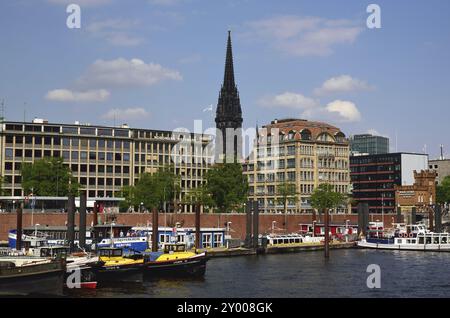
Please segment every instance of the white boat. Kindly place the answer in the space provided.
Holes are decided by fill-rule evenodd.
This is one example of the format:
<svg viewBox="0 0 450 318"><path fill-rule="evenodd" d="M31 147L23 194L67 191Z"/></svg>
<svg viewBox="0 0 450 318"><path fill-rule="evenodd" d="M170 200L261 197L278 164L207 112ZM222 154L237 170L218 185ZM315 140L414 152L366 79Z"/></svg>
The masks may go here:
<svg viewBox="0 0 450 318"><path fill-rule="evenodd" d="M428 231L425 225L421 224L413 225L395 224L395 228L386 231L378 229L371 233L370 230L366 237L357 242L358 247L365 248L392 250L427 251L433 251L450 252L450 233L445 232L441 233L436 233Z"/></svg>

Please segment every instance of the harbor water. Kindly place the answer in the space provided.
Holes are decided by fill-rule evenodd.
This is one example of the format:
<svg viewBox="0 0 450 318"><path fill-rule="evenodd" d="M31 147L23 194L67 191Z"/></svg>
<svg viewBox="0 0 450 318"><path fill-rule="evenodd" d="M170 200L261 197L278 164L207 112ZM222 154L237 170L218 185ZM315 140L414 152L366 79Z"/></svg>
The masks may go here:
<svg viewBox="0 0 450 318"><path fill-rule="evenodd" d="M142 283L124 284L117 286L100 287L95 290L72 290L67 292L67 297L147 297L220 298L241 297L245 298L310 297L450 297L450 253L366 250L357 249L331 250L329 260L325 260L321 251L286 254L265 255L211 259L208 263L206 274L203 279L158 279L146 280ZM381 270L381 289L369 289L366 282L369 275L366 268L371 264L378 264Z"/></svg>

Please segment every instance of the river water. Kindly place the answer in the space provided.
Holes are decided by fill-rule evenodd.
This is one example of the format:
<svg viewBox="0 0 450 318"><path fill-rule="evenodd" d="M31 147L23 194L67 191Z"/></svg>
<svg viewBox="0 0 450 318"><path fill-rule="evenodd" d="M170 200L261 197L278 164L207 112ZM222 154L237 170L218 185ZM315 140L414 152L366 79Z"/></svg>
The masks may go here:
<svg viewBox="0 0 450 318"><path fill-rule="evenodd" d="M235 297L239 298L266 297L274 298L281 297L429 297L450 297L450 253L366 250L356 249L330 250L330 258L327 262L323 256L323 251L315 251L299 253L210 259L204 279L156 279L138 284L130 284L92 290L70 291L69 297L139 297L226 298ZM368 289L366 282L369 275L366 271L369 264L378 264L381 269L381 289Z"/></svg>

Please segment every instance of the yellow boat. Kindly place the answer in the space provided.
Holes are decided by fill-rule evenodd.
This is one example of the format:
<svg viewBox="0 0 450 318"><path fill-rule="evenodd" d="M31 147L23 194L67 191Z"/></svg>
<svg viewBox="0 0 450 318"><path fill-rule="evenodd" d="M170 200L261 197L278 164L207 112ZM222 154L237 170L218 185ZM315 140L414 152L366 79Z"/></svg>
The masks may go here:
<svg viewBox="0 0 450 318"><path fill-rule="evenodd" d="M99 259L103 264L96 269L96 274L97 280L102 282L113 281L142 281L142 270L144 263L143 255L124 256L122 248L114 248L103 248L99 249Z"/></svg>
<svg viewBox="0 0 450 318"><path fill-rule="evenodd" d="M208 260L205 252L199 253L195 251L186 251L186 246L182 244L173 243L175 244L165 244L163 251L157 252L152 252L145 255L144 274L155 276L163 275L168 276L204 276L206 269L206 264Z"/></svg>

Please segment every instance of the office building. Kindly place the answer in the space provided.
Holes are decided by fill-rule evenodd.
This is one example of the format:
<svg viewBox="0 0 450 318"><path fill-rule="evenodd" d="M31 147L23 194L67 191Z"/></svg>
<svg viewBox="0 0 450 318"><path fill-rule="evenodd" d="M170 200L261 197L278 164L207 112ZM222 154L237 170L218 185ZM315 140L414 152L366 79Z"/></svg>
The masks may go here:
<svg viewBox="0 0 450 318"><path fill-rule="evenodd" d="M356 212L356 204L360 202L369 204L370 213L394 213L396 205L395 194L395 186L408 185L415 184L414 171L426 170L428 166L428 155L424 154L404 153L389 153L387 154L356 156L350 157L350 169L351 181L353 185L353 197L356 203L353 207L353 211Z"/></svg>
<svg viewBox="0 0 450 318"><path fill-rule="evenodd" d="M372 155L389 153L389 138L381 136L376 136L369 134L361 134L355 135L350 137L350 148L352 153L357 154L363 154Z"/></svg>
<svg viewBox="0 0 450 318"><path fill-rule="evenodd" d="M261 212L272 213L284 213L283 197L279 188L288 183L295 185L296 198L288 198L287 213L306 212L312 212L310 197L316 187L323 183L328 183L333 185L336 191L343 193L348 193L350 184L349 171L349 145L348 140L340 129L325 123L298 119L286 119L282 120L275 120L258 131L257 142L252 153L244 166L244 173L248 176L249 186L249 200L258 200Z"/></svg>
<svg viewBox="0 0 450 318"><path fill-rule="evenodd" d="M160 167L169 166L179 178L181 191L178 195L179 210L190 211L192 207L182 203L188 192L204 182L204 177L212 162L212 158L210 146L212 138L208 135L180 133L168 131L129 128L125 125L121 127L110 127L75 124L65 124L49 123L43 120L35 120L31 123L15 122L3 122L0 126L0 148L0 172L3 179L3 191L5 196L26 196L21 186L21 166L25 163L31 163L45 157L62 157L65 165L69 168L80 184L87 192L89 198L114 198L123 186L135 185L141 173L155 173Z"/></svg>

